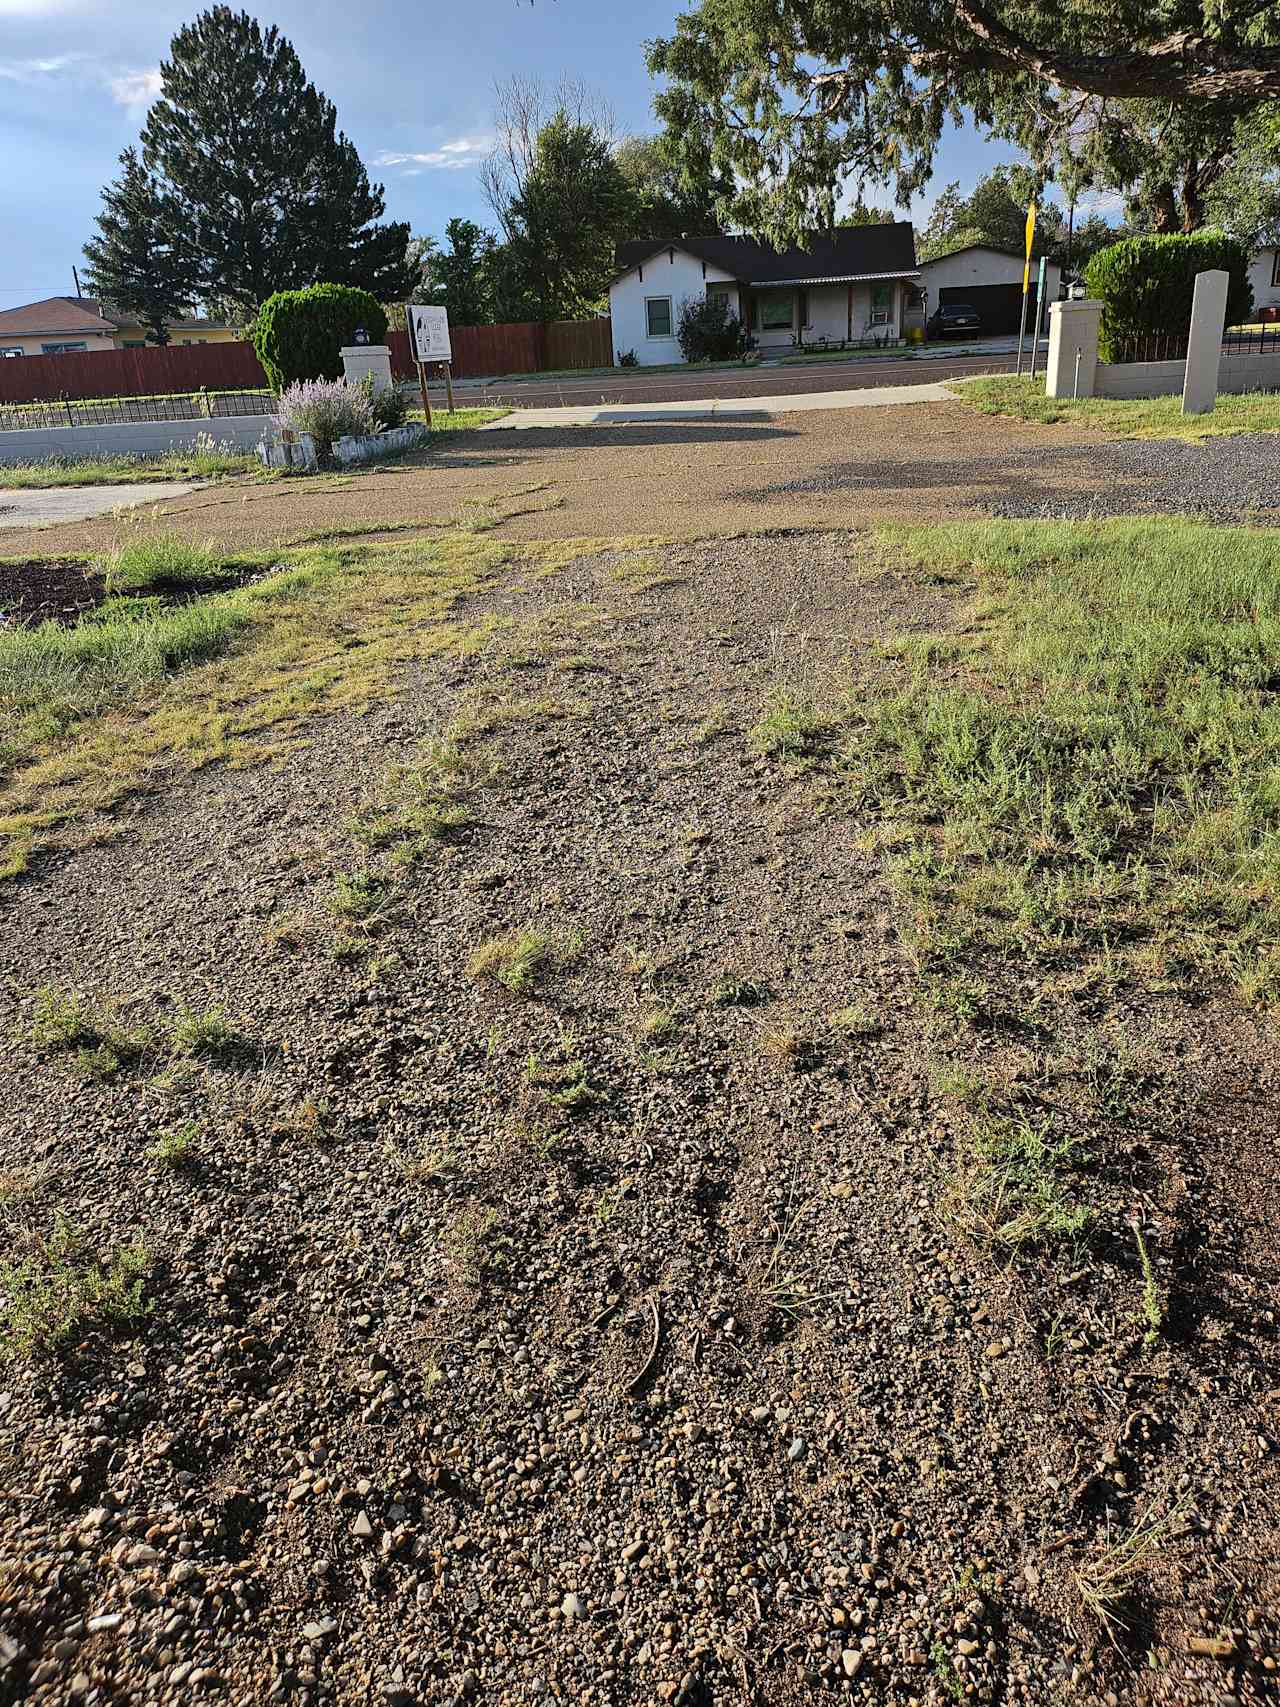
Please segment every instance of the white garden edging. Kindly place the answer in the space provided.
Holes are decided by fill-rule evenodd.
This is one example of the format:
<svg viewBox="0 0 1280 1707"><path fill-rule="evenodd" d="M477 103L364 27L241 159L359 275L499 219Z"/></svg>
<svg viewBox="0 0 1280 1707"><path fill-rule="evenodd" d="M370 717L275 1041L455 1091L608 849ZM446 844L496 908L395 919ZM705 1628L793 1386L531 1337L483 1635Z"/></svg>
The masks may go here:
<svg viewBox="0 0 1280 1707"><path fill-rule="evenodd" d="M332 459L341 466L348 466L411 450L427 440L428 434L424 423L414 422L369 436L346 435L335 442L332 448ZM279 422L272 419L278 436L273 442L263 441L258 448L262 463L269 468L288 468L304 471L315 471L320 465L315 439L310 434L280 435Z"/></svg>

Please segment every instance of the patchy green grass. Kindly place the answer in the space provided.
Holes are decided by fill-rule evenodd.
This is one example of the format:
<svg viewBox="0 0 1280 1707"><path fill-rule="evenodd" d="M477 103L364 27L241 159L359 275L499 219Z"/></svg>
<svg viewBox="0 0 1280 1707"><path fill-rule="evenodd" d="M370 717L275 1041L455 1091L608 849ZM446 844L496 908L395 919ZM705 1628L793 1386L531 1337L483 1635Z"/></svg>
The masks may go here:
<svg viewBox="0 0 1280 1707"><path fill-rule="evenodd" d="M144 1294L145 1277L152 1263L148 1250L140 1243L120 1247L104 1264L85 1254L81 1236L66 1218L59 1217L50 1235L22 1257L0 1260L0 1363L23 1359L62 1348L75 1336L97 1327L117 1330L135 1325L151 1311Z"/></svg>
<svg viewBox="0 0 1280 1707"><path fill-rule="evenodd" d="M288 552L286 569L245 587L210 595L166 611L137 600L118 600L71 628L44 627L0 633L0 877L19 874L36 851L79 843L85 820L97 814L93 834L102 839L121 831L107 816L128 798L209 763L249 764L277 756L303 720L317 713L361 710L392 693L403 669L418 658L477 651L497 624L491 616L455 620L454 604L506 568L564 556L564 548L478 540L445 529L435 539L306 547Z"/></svg>
<svg viewBox="0 0 1280 1707"><path fill-rule="evenodd" d="M1047 972L1083 955L1109 955L1124 975L1169 981L1215 971L1259 1003L1280 995L1280 643L1280 589L1273 534L1172 521L1125 521L1098 524L983 522L882 530L882 539L908 568L943 570L971 583L977 594L953 653L904 665L896 682L844 705L845 741L835 761L857 796L906 852L894 868L900 888L916 910L915 932L925 965L976 946L1036 955Z"/></svg>
<svg viewBox="0 0 1280 1707"><path fill-rule="evenodd" d="M240 475L265 476L256 454L217 444L215 419L208 444L203 439L189 450L168 452L150 457L121 456L78 459L53 458L27 463L0 464L0 489L27 489L220 479Z"/></svg>
<svg viewBox="0 0 1280 1707"><path fill-rule="evenodd" d="M208 581L222 572L225 566L221 556L211 543L195 543L173 533L151 533L137 535L101 561L109 595L146 593L158 587L175 588Z"/></svg>
<svg viewBox="0 0 1280 1707"><path fill-rule="evenodd" d="M764 756L789 761L799 761L813 757L821 751L829 728L828 720L818 712L812 704L784 692L773 697L761 718L749 733L749 742L754 750Z"/></svg>
<svg viewBox="0 0 1280 1707"><path fill-rule="evenodd" d="M1180 395L1136 400L1104 399L1055 399L1044 396L1044 381L1015 376L998 376L950 382L957 398L984 413L1043 424L1067 423L1093 428L1114 437L1199 439L1250 432L1280 432L1280 392L1260 392L1219 396L1213 412L1203 415L1183 416Z"/></svg>
<svg viewBox="0 0 1280 1707"><path fill-rule="evenodd" d="M243 1047L244 1040L219 1006L209 1006L199 1009L183 1005L177 1009L169 1027L169 1038L174 1052L180 1055L215 1058L236 1053Z"/></svg>
<svg viewBox="0 0 1280 1707"><path fill-rule="evenodd" d="M71 1055L82 1077L106 1081L122 1070L140 1062L152 1039L146 1030L124 1028L107 1009L95 1006L77 993L46 986L37 991L28 1036L33 1046L43 1055Z"/></svg>
<svg viewBox="0 0 1280 1707"><path fill-rule="evenodd" d="M188 1170L194 1167L198 1159L200 1128L195 1122L188 1122L182 1126L165 1132L149 1147L148 1155L161 1168L175 1172Z"/></svg>
<svg viewBox="0 0 1280 1707"><path fill-rule="evenodd" d="M476 980L491 980L516 993L527 993L533 990L540 974L547 969L553 958L553 946L550 938L542 932L527 929L506 933L488 940L473 953L468 964L469 975Z"/></svg>
<svg viewBox="0 0 1280 1707"><path fill-rule="evenodd" d="M511 413L510 407L462 407L451 410L436 407L433 400L432 407L431 436L432 441L438 436L477 428ZM425 418L420 406L410 408L408 419L421 421Z"/></svg>
<svg viewBox="0 0 1280 1707"><path fill-rule="evenodd" d="M949 1214L964 1231L986 1247L1011 1253L1078 1240L1086 1235L1094 1217L1091 1208L1074 1200L1079 1171L1088 1159L1075 1138L1053 1134L1049 1123L1036 1124L1024 1118L974 1117L962 1136L960 1157L947 1185L943 1204Z"/></svg>

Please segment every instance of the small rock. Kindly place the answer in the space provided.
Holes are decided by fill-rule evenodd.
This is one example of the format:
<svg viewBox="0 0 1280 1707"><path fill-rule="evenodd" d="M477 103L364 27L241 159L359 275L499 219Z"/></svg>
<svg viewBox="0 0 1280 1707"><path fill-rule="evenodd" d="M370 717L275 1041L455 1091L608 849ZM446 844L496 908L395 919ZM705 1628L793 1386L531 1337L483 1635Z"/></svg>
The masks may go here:
<svg viewBox="0 0 1280 1707"><path fill-rule="evenodd" d="M586 1609L585 1605L576 1593L567 1592L562 1599L560 1611L566 1619L574 1619L584 1617Z"/></svg>
<svg viewBox="0 0 1280 1707"><path fill-rule="evenodd" d="M804 1455L806 1444L802 1438L796 1437L790 1444L787 1455L789 1460L794 1462Z"/></svg>
<svg viewBox="0 0 1280 1707"><path fill-rule="evenodd" d="M1189 1653L1199 1656L1225 1660L1231 1658L1235 1652L1235 1641L1229 1638L1190 1637L1187 1644Z"/></svg>
<svg viewBox="0 0 1280 1707"><path fill-rule="evenodd" d="M999 1359L1005 1355L1006 1349L1003 1343L997 1341L987 1345L984 1351L984 1356L988 1359Z"/></svg>
<svg viewBox="0 0 1280 1707"><path fill-rule="evenodd" d="M361 1510L353 1521L351 1532L354 1537L367 1540L373 1537L373 1527L366 1511Z"/></svg>
<svg viewBox="0 0 1280 1707"><path fill-rule="evenodd" d="M852 1678L856 1675L864 1660L864 1654L859 1650L847 1648L841 1652L841 1664L846 1676Z"/></svg>

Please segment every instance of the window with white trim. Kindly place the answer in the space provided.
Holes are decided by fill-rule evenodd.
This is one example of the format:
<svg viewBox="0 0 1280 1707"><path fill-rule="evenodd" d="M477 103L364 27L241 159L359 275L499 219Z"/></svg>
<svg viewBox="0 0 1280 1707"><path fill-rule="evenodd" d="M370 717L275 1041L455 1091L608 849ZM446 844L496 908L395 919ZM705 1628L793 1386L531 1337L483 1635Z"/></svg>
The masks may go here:
<svg viewBox="0 0 1280 1707"><path fill-rule="evenodd" d="M650 297L645 299L647 336L651 338L669 338L673 335L672 300L668 295L663 297Z"/></svg>
<svg viewBox="0 0 1280 1707"><path fill-rule="evenodd" d="M24 348L20 346L0 346L0 358L19 357L25 354Z"/></svg>
<svg viewBox="0 0 1280 1707"><path fill-rule="evenodd" d="M78 342L68 342L46 343L42 344L42 353L49 354L66 353L87 351L87 342L80 341Z"/></svg>
<svg viewBox="0 0 1280 1707"><path fill-rule="evenodd" d="M888 325L891 320L893 295L892 286L888 284L874 284L871 289L870 308L870 325Z"/></svg>

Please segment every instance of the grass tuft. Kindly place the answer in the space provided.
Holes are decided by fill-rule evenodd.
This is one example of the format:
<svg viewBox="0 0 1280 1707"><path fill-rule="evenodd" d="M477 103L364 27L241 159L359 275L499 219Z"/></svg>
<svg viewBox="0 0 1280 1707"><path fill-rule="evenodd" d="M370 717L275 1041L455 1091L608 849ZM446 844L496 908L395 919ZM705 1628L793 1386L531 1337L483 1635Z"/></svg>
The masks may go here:
<svg viewBox="0 0 1280 1707"><path fill-rule="evenodd" d="M139 1242L116 1250L105 1264L85 1257L81 1237L69 1221L59 1216L49 1237L31 1254L17 1260L0 1260L0 1361L15 1361L56 1350L74 1336L98 1325L112 1330L137 1324L152 1308L144 1296L145 1277L152 1263L146 1247Z"/></svg>
<svg viewBox="0 0 1280 1707"><path fill-rule="evenodd" d="M969 1235L988 1247L1014 1253L1030 1248L1078 1240L1085 1236L1093 1220L1092 1210L1071 1200L1071 1175L1087 1158L1076 1138L1053 1136L1048 1123L1038 1126L1023 1118L975 1117L963 1137L961 1158L946 1187L945 1206L952 1217Z"/></svg>
<svg viewBox="0 0 1280 1707"><path fill-rule="evenodd" d="M473 979L494 981L515 993L527 993L533 990L539 976L552 961L552 945L549 937L531 929L506 933L488 940L473 953L468 964L468 973Z"/></svg>

